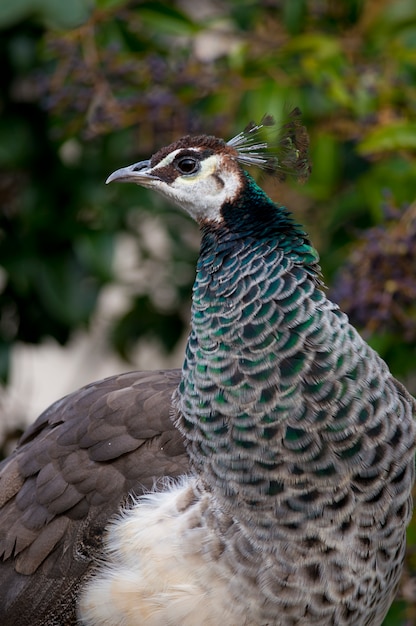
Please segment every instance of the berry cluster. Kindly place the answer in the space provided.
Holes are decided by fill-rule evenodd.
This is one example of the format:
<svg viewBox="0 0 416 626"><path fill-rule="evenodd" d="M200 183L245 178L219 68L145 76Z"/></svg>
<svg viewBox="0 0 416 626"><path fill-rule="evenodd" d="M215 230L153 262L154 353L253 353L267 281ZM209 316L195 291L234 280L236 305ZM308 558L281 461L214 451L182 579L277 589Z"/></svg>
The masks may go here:
<svg viewBox="0 0 416 626"><path fill-rule="evenodd" d="M375 331L398 333L407 341L416 340L416 204L412 204L403 211L391 206L386 207L384 223L368 229L362 236L347 262L337 275L330 295L349 316L353 324L359 327L369 334Z"/></svg>

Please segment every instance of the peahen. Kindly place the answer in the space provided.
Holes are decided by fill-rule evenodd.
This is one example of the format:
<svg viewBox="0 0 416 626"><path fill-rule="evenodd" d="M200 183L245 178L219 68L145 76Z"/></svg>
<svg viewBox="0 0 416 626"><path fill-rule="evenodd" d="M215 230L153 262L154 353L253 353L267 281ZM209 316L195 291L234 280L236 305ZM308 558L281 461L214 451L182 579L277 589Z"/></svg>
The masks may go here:
<svg viewBox="0 0 416 626"><path fill-rule="evenodd" d="M76 624L75 610L85 626L273 626L380 626L397 590L405 553L405 531L411 515L415 441L414 400L325 294L320 277L317 253L284 206L275 205L240 165L254 164L267 169L307 170L307 163L295 140L301 128L295 115L286 142L286 163L275 159L258 136L262 126L251 126L228 143L211 136L187 136L156 153L151 159L113 172L108 181L133 182L156 191L190 213L200 226L202 239L193 294L191 328L182 371L132 373L95 383L55 403L25 433L16 451L1 465L0 508L0 623L6 626Z"/></svg>

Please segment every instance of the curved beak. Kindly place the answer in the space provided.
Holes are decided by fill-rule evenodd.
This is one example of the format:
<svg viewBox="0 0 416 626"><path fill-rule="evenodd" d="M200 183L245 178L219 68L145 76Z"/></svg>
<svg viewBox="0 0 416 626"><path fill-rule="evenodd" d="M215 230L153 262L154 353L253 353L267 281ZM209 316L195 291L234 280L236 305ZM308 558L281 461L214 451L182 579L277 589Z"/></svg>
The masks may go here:
<svg viewBox="0 0 416 626"><path fill-rule="evenodd" d="M145 186L152 180L158 179L150 173L151 168L150 164L150 160L145 160L114 171L106 180L106 184L116 181L119 182L130 182Z"/></svg>

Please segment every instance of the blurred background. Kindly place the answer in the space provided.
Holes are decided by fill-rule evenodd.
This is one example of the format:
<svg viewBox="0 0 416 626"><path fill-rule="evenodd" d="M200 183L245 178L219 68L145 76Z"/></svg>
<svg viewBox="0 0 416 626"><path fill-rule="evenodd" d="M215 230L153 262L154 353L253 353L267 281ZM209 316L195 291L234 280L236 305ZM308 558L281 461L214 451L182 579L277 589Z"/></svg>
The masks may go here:
<svg viewBox="0 0 416 626"><path fill-rule="evenodd" d="M188 217L142 189L133 185L105 187L104 180L113 170L142 159L183 134L204 132L228 138L269 112L279 120L294 106L300 107L311 141L312 174L306 185L263 179L262 184L274 199L287 205L308 231L321 256L323 272L331 296L350 316L351 320L388 363L394 374L416 394L416 5L414 0L223 0L127 1L123 0L2 0L0 7L0 375L0 434L2 454L9 452L21 430L52 401L90 381L125 370L181 366L189 320L190 298L199 241L198 230ZM416 522L410 527L407 569L399 596L384 626L416 625Z"/></svg>

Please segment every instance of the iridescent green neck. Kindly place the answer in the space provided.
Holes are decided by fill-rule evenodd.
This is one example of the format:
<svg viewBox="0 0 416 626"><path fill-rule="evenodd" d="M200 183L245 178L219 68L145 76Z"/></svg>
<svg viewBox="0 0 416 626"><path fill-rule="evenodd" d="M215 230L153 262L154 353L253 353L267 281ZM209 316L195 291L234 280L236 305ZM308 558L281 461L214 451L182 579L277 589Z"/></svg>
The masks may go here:
<svg viewBox="0 0 416 626"><path fill-rule="evenodd" d="M310 274L319 276L320 271L318 254L311 244L305 231L296 223L288 210L284 206L276 205L247 173L243 171L243 188L238 198L234 199L232 203L223 204L222 211L223 221L219 224L206 224L202 230L202 237L200 262L207 262L208 258L220 257L237 243L239 249L242 242L251 247L256 243L269 243L271 247L280 249L296 262L308 268Z"/></svg>
<svg viewBox="0 0 416 626"><path fill-rule="evenodd" d="M302 229L295 223L287 210L273 203L249 176L245 176L243 191L231 206L223 206L222 221L204 226L201 250L193 293L192 328L187 347L182 381L178 391L179 425L186 439L191 459L203 481L216 491L225 507L230 495L248 510L260 506L269 508L271 516L285 486L286 478L282 478L278 469L283 451L282 442L291 439L294 428L288 430L288 422L302 412L304 378L310 368L311 356L305 348L304 340L309 341L317 329L321 303L326 299L320 288L318 257Z"/></svg>

